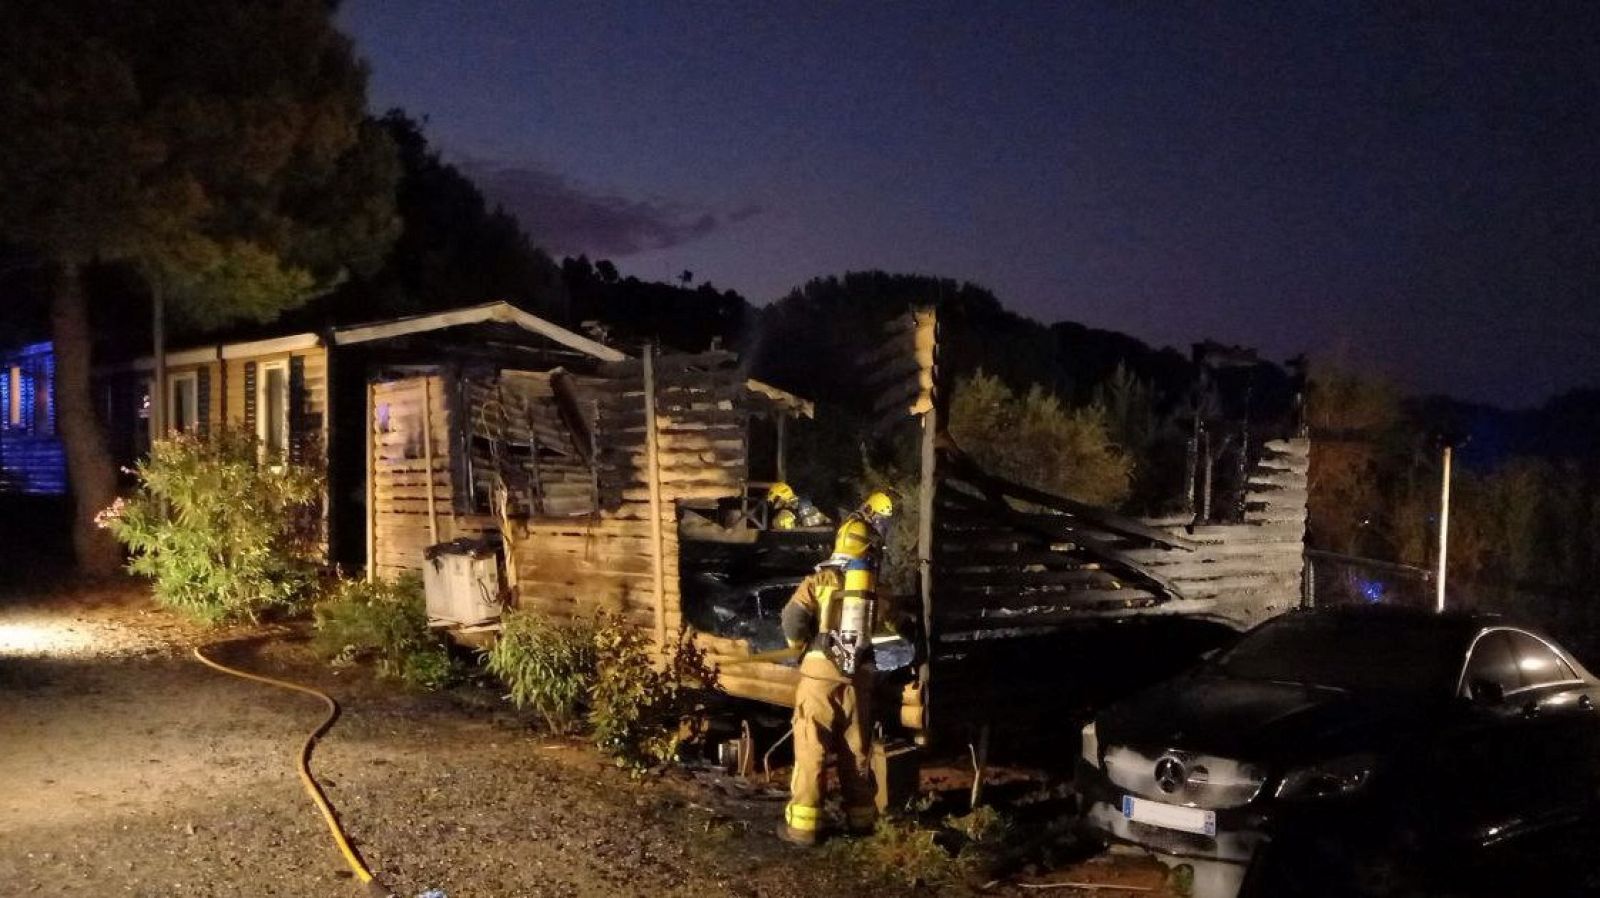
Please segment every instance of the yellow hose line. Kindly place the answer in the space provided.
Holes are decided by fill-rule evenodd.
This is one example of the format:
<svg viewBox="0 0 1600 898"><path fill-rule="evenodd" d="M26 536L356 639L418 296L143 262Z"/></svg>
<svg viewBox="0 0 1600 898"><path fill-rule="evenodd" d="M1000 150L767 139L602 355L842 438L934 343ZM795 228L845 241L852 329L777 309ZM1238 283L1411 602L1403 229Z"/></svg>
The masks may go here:
<svg viewBox="0 0 1600 898"><path fill-rule="evenodd" d="M374 876L349 841L331 805L310 770L310 760L316 741L333 725L340 712L338 703L329 695L313 688L286 681L250 673L226 666L205 656L197 646L193 651L195 658L206 666L229 675L316 697L326 705L328 712L326 717L304 740L297 763L298 773L306 791L322 815L339 850L357 879L364 885L373 886L375 882ZM374 889L379 894L387 894L382 889Z"/></svg>

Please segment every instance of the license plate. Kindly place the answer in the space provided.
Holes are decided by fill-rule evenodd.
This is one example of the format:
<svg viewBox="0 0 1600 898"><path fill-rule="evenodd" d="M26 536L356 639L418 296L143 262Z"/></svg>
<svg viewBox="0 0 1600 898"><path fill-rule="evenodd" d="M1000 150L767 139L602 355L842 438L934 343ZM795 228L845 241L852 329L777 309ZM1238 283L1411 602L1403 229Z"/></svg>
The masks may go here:
<svg viewBox="0 0 1600 898"><path fill-rule="evenodd" d="M1161 828L1208 836L1216 836L1216 819L1214 811L1170 805L1125 795L1122 804L1123 815L1129 820Z"/></svg>

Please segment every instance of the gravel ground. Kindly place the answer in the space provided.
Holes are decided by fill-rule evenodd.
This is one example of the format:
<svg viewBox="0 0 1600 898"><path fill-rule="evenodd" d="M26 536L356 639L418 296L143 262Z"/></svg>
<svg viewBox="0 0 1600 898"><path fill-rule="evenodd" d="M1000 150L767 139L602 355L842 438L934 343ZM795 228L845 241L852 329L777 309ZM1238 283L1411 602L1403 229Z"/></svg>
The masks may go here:
<svg viewBox="0 0 1600 898"><path fill-rule="evenodd" d="M138 592L125 588L75 595L70 603L0 606L0 813L0 894L37 896L333 896L359 893L297 780L293 764L301 739L323 714L315 700L218 674L187 657L191 645L247 634L198 630L152 607ZM342 702L345 714L317 750L314 765L361 853L398 896L440 888L449 896L814 896L820 892L896 894L833 851L819 857L789 848L770 835L782 798L747 795L726 780L680 773L639 782L607 765L580 743L537 737L480 689L433 696L404 694L359 672L336 673L314 661L292 630L220 647L219 660L323 687Z"/></svg>

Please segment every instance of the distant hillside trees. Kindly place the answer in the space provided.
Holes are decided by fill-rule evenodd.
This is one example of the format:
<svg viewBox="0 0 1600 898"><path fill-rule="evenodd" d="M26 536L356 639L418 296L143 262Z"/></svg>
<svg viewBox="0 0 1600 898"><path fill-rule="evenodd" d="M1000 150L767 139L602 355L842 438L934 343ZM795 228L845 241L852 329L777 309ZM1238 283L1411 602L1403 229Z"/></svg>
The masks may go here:
<svg viewBox="0 0 1600 898"><path fill-rule="evenodd" d="M1596 436L1592 407L1575 396L1559 397L1541 409L1523 413L1496 413L1434 399L1408 403L1385 381L1348 368L1325 365L1313 367L1308 413L1312 431L1308 539L1314 547L1433 568L1437 554L1441 437L1461 442L1453 475L1449 562L1449 582L1460 588L1518 588L1552 593L1587 589L1600 575L1600 458L1588 451ZM1542 446L1529 439L1529 434L1550 434Z"/></svg>
<svg viewBox="0 0 1600 898"><path fill-rule="evenodd" d="M718 290L709 280L690 288L690 280L681 279L679 284L645 281L632 276L622 277L613 263L605 259L593 263L585 256L565 259L561 267L562 280L571 300L570 319L576 323L594 321L606 328L609 336L618 343L636 345L652 340L682 352L703 352L715 344L727 349L738 349L759 336L750 332L755 315L748 301L734 290Z"/></svg>
<svg viewBox="0 0 1600 898"><path fill-rule="evenodd" d="M1013 391L998 379L981 371L957 385L950 403L950 432L955 442L990 471L1002 477L1102 507L1117 508L1129 495L1133 464L1129 455L1112 440L1104 411L1094 406L1069 409L1055 396L1036 386L1024 392Z"/></svg>
<svg viewBox="0 0 1600 898"><path fill-rule="evenodd" d="M393 108L375 122L396 147L400 172L394 199L402 228L379 268L368 276L356 279L319 305L318 313L339 319L374 318L423 312L503 300L545 317L564 320L568 312L566 293L560 269L543 250L535 247L514 217L497 206L491 207L478 187L455 166L444 162L425 137L424 124Z"/></svg>

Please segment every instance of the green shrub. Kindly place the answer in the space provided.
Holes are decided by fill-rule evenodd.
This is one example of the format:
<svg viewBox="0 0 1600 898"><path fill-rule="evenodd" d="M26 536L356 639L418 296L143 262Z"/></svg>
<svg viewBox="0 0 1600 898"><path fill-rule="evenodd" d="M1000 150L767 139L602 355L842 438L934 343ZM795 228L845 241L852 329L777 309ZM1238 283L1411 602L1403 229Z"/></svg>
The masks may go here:
<svg viewBox="0 0 1600 898"><path fill-rule="evenodd" d="M322 478L314 468L288 463L269 467L257 463L257 441L253 433L222 428L207 437L189 434L156 441L148 458L135 470L139 483L133 495L102 512L97 521L130 549L130 570L154 578L157 601L206 622L257 618L268 609L295 605L309 592L317 566Z"/></svg>
<svg viewBox="0 0 1600 898"><path fill-rule="evenodd" d="M839 849L882 877L902 883L913 888L922 887L941 888L965 885L974 873L974 865L970 857L945 848L946 836L940 830L921 827L914 818L889 818L880 820L872 835L866 838L842 843Z"/></svg>
<svg viewBox="0 0 1600 898"><path fill-rule="evenodd" d="M532 708L555 733L568 733L587 722L596 746L635 773L671 761L683 740L696 736L698 691L714 687L716 675L686 632L681 634L665 667L659 664L653 641L643 632L608 614L580 622L554 622L534 612L512 612L506 616L499 639L488 655L488 669L510 687L509 699L520 708Z"/></svg>
<svg viewBox="0 0 1600 898"><path fill-rule="evenodd" d="M964 815L949 816L938 822L920 821L914 817L894 817L881 820L871 837L846 844L843 849L878 874L913 887L924 886L939 888L976 884L998 875L1015 865L1020 833L1009 820L991 807L982 806Z"/></svg>
<svg viewBox="0 0 1600 898"><path fill-rule="evenodd" d="M317 604L314 610L315 630L312 647L325 658L344 662L373 661L381 674L418 688L435 689L448 685L455 675L455 667L444 644L428 627L421 581L414 575L406 575L393 582L342 580L327 598Z"/></svg>
<svg viewBox="0 0 1600 898"><path fill-rule="evenodd" d="M510 700L519 708L532 708L554 733L569 733L580 723L596 678L596 625L593 621L555 622L534 612L512 611L505 615L498 639L487 655L487 668L510 688Z"/></svg>
<svg viewBox="0 0 1600 898"><path fill-rule="evenodd" d="M637 772L672 761L681 742L699 735L700 720L696 712L700 691L715 687L717 673L706 662L705 653L694 645L687 630L680 632L672 655L664 666L657 666L652 639L615 618L605 618L597 632L597 674L588 717L596 744L623 766Z"/></svg>

